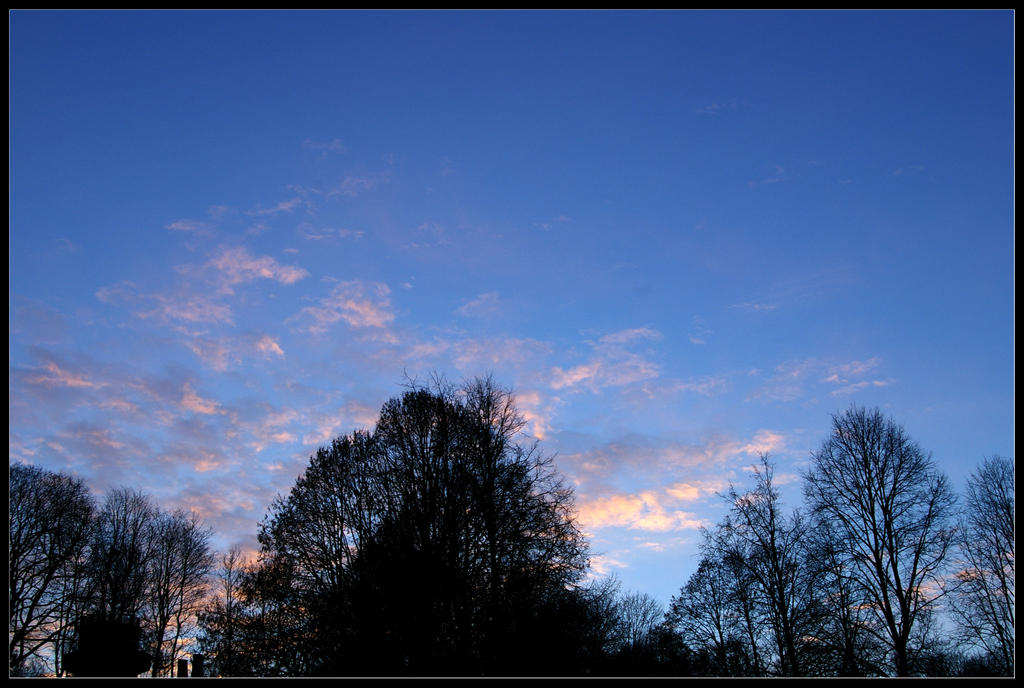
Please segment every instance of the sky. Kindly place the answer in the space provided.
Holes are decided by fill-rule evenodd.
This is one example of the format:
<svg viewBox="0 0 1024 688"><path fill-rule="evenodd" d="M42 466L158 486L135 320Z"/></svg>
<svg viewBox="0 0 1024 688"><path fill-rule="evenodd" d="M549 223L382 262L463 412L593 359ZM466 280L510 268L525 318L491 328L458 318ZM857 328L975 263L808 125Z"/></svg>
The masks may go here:
<svg viewBox="0 0 1024 688"><path fill-rule="evenodd" d="M881 408L930 454L958 489L986 455L1014 456L1013 12L798 12L123 12L9 12L9 459L81 476L97 493L120 486L144 490L166 508L193 508L216 530L216 547L255 546L257 527L274 496L286 493L319 445L375 422L380 408L408 379L493 377L514 391L527 423L523 441L537 440L575 491L579 522L590 541L593 571L667 604L697 567L700 530L723 517L729 483L744 488L761 451L771 454L787 507L801 506L800 472L828 434L832 416L854 405Z"/></svg>

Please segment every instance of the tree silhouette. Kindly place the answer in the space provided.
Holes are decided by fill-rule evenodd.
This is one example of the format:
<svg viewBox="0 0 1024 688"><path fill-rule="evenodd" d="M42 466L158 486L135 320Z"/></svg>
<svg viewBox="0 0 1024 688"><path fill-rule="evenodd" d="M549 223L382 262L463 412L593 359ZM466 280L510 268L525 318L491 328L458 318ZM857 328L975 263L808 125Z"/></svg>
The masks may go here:
<svg viewBox="0 0 1024 688"><path fill-rule="evenodd" d="M987 661L998 675L1014 675L1014 625L1015 595L1014 542L1014 468L1012 460L996 456L984 460L968 480L960 532L960 553L962 565L955 578L950 605L965 644L981 648Z"/></svg>
<svg viewBox="0 0 1024 688"><path fill-rule="evenodd" d="M216 573L211 596L206 605L198 614L200 648L212 660L208 666L209 675L248 676L254 675L254 668L248 661L249 655L240 644L245 640L244 627L247 609L242 599L242 582L246 567L239 546L233 546L220 559L220 566Z"/></svg>
<svg viewBox="0 0 1024 688"><path fill-rule="evenodd" d="M182 637L189 631L207 594L209 574L213 564L209 543L212 531L204 526L196 515L179 510L169 513L159 514L150 525L151 552L143 611L147 620L152 656L152 676L168 674L174 666Z"/></svg>
<svg viewBox="0 0 1024 688"><path fill-rule="evenodd" d="M73 617L80 595L83 562L92 532L94 504L87 488L82 481L69 476L22 464L9 464L9 671L16 675L34 658L39 658L45 647L53 647L59 655L63 650L68 620Z"/></svg>
<svg viewBox="0 0 1024 688"><path fill-rule="evenodd" d="M744 603L743 597L753 593L759 600L774 639L774 651L780 675L801 676L808 670L805 655L812 654L814 645L805 641L818 635L819 608L815 595L815 570L807 564L806 554L808 525L798 510L785 514L774 480L774 467L766 454L761 454L759 466L754 467L755 484L752 490L740 494L733 485L725 496L731 508L720 528L713 531L714 546L732 566L738 578L748 580L754 587L743 586L738 592L737 602ZM757 646L751 638L751 646L758 665ZM746 627L752 631L753 623L747 619Z"/></svg>
<svg viewBox="0 0 1024 688"><path fill-rule="evenodd" d="M521 434L525 424L512 395L489 379L476 379L458 388L436 379L430 387L415 385L384 405L374 431L342 436L317 452L288 495L275 500L260 529L261 563L250 579L263 575L276 589L253 586L250 601L277 599L293 610L296 626L290 636L307 640L278 660L279 672L291 674L396 674L561 672L574 665L574 653L530 653L536 663L524 666L522 649L548 636L553 647L577 642L550 616L559 609L570 615L574 606L586 606L573 590L586 566L586 544L574 521L572 494L552 468L551 461Z"/></svg>
<svg viewBox="0 0 1024 688"><path fill-rule="evenodd" d="M675 628L686 645L709 650L711 661L707 674L721 676L732 676L741 673L731 650L742 643L736 632L734 605L735 599L732 593L732 586L735 580L721 559L706 551L705 555L678 595L672 598L666 620L670 627Z"/></svg>
<svg viewBox="0 0 1024 688"><path fill-rule="evenodd" d="M936 471L932 460L898 425L878 412L852 407L844 413L833 416L833 432L812 457L811 466L805 477L806 496L816 518L828 523L838 538L850 579L866 597L866 604L878 623L866 626L891 651L890 669L900 677L913 674L915 656L925 648L926 623L940 595L939 580L953 536L950 521L956 501L945 476Z"/></svg>

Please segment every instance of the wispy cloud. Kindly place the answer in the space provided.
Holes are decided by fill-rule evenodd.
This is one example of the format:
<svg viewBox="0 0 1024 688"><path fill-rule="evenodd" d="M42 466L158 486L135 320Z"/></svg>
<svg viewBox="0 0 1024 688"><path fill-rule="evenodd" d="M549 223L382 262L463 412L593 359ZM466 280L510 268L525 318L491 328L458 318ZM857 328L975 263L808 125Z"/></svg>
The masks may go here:
<svg viewBox="0 0 1024 688"><path fill-rule="evenodd" d="M104 383L95 381L80 372L74 372L61 368L55 361L48 361L43 364L43 370L25 377L29 384L41 385L51 387L61 387L84 388L90 389L104 386Z"/></svg>
<svg viewBox="0 0 1024 688"><path fill-rule="evenodd" d="M350 432L354 429L364 429L372 427L377 421L379 417L379 410L359 401L350 401L330 412L311 412L305 419L307 427L312 426L302 437L302 443L307 446L320 446L330 441L341 434Z"/></svg>
<svg viewBox="0 0 1024 688"><path fill-rule="evenodd" d="M714 332L707 327L703 319L698 316L693 316L691 323L691 332L689 336L689 341L696 345L702 345L706 344L707 338Z"/></svg>
<svg viewBox="0 0 1024 688"><path fill-rule="evenodd" d="M524 372L537 369L546 356L551 353L552 347L549 343L534 339L489 337L487 338L470 338L457 340L450 343L453 354L453 362L458 369L468 375L484 370L501 370L508 374L514 371Z"/></svg>
<svg viewBox="0 0 1024 688"><path fill-rule="evenodd" d="M703 115L716 115L728 112L736 111L738 106L736 100L731 100L723 102L716 102L695 108L694 112Z"/></svg>
<svg viewBox="0 0 1024 688"><path fill-rule="evenodd" d="M322 334L338 321L343 321L351 327L385 329L394 321L395 317L391 309L390 289L386 284L353 280L339 283L333 287L330 294L320 299L317 305L304 308L292 319L304 323L304 329L313 334Z"/></svg>
<svg viewBox="0 0 1024 688"><path fill-rule="evenodd" d="M346 152L346 148L340 139L334 138L327 141L318 141L307 138L303 143L303 148L315 151L319 153L321 158L326 158L328 154L332 153L337 154L342 154Z"/></svg>
<svg viewBox="0 0 1024 688"><path fill-rule="evenodd" d="M341 195L352 198L362 195L390 182L390 178L387 174L379 173L376 174L360 176L354 175L346 175L338 185L328 191L326 195L328 199L334 196Z"/></svg>
<svg viewBox="0 0 1024 688"><path fill-rule="evenodd" d="M606 554L598 554L590 557L590 568L593 574L600 576L605 576L611 573L613 569L629 568L629 564L621 559L616 558Z"/></svg>
<svg viewBox="0 0 1024 688"><path fill-rule="evenodd" d="M66 237L59 237L52 240L51 244L58 253L70 254L79 253L81 250L81 246Z"/></svg>
<svg viewBox="0 0 1024 688"><path fill-rule="evenodd" d="M452 243L444 226L436 222L430 221L422 223L416 227L413 233L413 239L405 244L405 248L416 249L429 249L446 246Z"/></svg>
<svg viewBox="0 0 1024 688"><path fill-rule="evenodd" d="M578 503L578 518L582 527L587 530L600 528L617 527L654 532L666 532L682 530L697 530L708 524L694 513L678 509L678 500L671 494L666 491L645 490L637 493L625 493L602 496L591 499L582 496Z"/></svg>
<svg viewBox="0 0 1024 688"><path fill-rule="evenodd" d="M147 300L156 302L156 307L151 309L137 312L137 316L144 319L155 319L161 322L180 321L195 323L220 323L233 324L232 314L229 306L214 301L207 296L196 294L154 294L143 298Z"/></svg>
<svg viewBox="0 0 1024 688"><path fill-rule="evenodd" d="M284 352L276 340L272 337L268 335L263 335L256 343L256 347L258 351L266 356L284 357Z"/></svg>
<svg viewBox="0 0 1024 688"><path fill-rule="evenodd" d="M191 219L178 219L167 224L164 228L174 231L206 236L211 235L215 227L210 223L203 221Z"/></svg>
<svg viewBox="0 0 1024 688"><path fill-rule="evenodd" d="M271 215L286 212L290 212L303 203L302 199L298 197L281 202L270 208L257 208L249 212L249 214L259 216Z"/></svg>
<svg viewBox="0 0 1024 688"><path fill-rule="evenodd" d="M784 168L776 165L774 169L774 173L759 180L753 180L748 182L748 186L752 188L758 186L775 184L787 181L788 176Z"/></svg>
<svg viewBox="0 0 1024 688"><path fill-rule="evenodd" d="M231 306L224 302L223 297L234 294L234 287L258 280L270 280L285 285L292 285L310 274L299 266L282 264L270 256L254 256L244 247L234 247L219 247L208 261L201 265L181 265L174 268L184 279L179 286L162 292L144 293L135 283L127 281L97 289L95 295L100 302L111 305L123 304L136 307L136 317L164 323L178 322L234 325ZM211 290L221 299L216 299L210 296Z"/></svg>
<svg viewBox="0 0 1024 688"><path fill-rule="evenodd" d="M778 305L771 303L762 303L750 301L738 304L734 304L730 307L741 310L760 311L773 311L778 309Z"/></svg>
<svg viewBox="0 0 1024 688"><path fill-rule="evenodd" d="M188 412L210 415L215 414L220 412L220 405L215 401L200 397L195 391L190 383L186 383L183 387L182 391L181 408Z"/></svg>
<svg viewBox="0 0 1024 688"><path fill-rule="evenodd" d="M745 301L730 305L730 309L755 312L771 312L800 303L820 299L840 289L848 289L856 277L847 266L840 264L832 264L817 270L785 275Z"/></svg>
<svg viewBox="0 0 1024 688"><path fill-rule="evenodd" d="M831 392L829 396L837 397L852 394L862 389L869 387L885 387L895 383L896 379L891 378L876 380L862 381L844 386Z"/></svg>
<svg viewBox="0 0 1024 688"><path fill-rule="evenodd" d="M552 219L532 223L534 227L538 227L544 230L550 230L554 227L556 223L562 224L569 223L573 221L571 217L565 214L561 214Z"/></svg>
<svg viewBox="0 0 1024 688"><path fill-rule="evenodd" d="M926 167L922 165L909 165L893 169L890 173L891 176L900 176L906 173L919 173L924 171Z"/></svg>
<svg viewBox="0 0 1024 688"><path fill-rule="evenodd" d="M465 303L455 311L458 314L467 317L483 318L493 316L499 313L501 305L500 297L498 292L494 291L481 294L477 297Z"/></svg>
<svg viewBox="0 0 1024 688"><path fill-rule="evenodd" d="M847 363L830 366L827 371L828 375L821 381L825 382L842 383L847 382L849 377L858 377L878 367L880 363L880 358L874 357L864 361L852 361Z"/></svg>
<svg viewBox="0 0 1024 688"><path fill-rule="evenodd" d="M206 367L221 372L240 366L246 359L255 356L271 360L284 357L284 352L275 338L269 335L253 335L210 337L201 332L191 332L180 330L186 337L183 341L184 345L196 355Z"/></svg>
<svg viewBox="0 0 1024 688"><path fill-rule="evenodd" d="M781 432L761 428L747 439L721 435L713 435L698 443L656 441L640 436L633 436L605 443L582 452L560 454L559 465L576 477L578 486L600 485L622 477L632 480L641 477L673 485L684 483L704 488L719 482L733 471L763 453L774 454L785 449L787 440ZM689 477L684 481L680 481L681 474Z"/></svg>
<svg viewBox="0 0 1024 688"><path fill-rule="evenodd" d="M589 362L567 369L555 366L551 371L551 387L556 390L583 387L597 394L602 388L622 386L658 377L661 368L640 354L629 350L626 345L641 340L653 340L661 338L661 333L651 328L634 328L620 331L603 336L596 342L591 342L594 354Z"/></svg>
<svg viewBox="0 0 1024 688"><path fill-rule="evenodd" d="M706 376L691 378L683 380L666 380L646 382L639 388L649 399L656 399L682 392L689 392L711 397L724 392L729 389L728 377L723 375Z"/></svg>
<svg viewBox="0 0 1024 688"><path fill-rule="evenodd" d="M222 247L219 253L208 264L219 272L219 281L222 293L232 293L232 287L259 279L269 279L285 285L290 285L310 275L305 269L297 266L280 264L271 256L254 257L245 247Z"/></svg>
<svg viewBox="0 0 1024 688"><path fill-rule="evenodd" d="M598 341L604 345L612 345L623 344L638 340L657 340L662 338L662 334L656 330L648 327L628 329L602 336Z"/></svg>
<svg viewBox="0 0 1024 688"><path fill-rule="evenodd" d="M538 440L544 440L550 433L552 429L552 420L556 407L560 405L561 401L558 397L548 396L537 390L522 389L516 392L516 400L519 408L528 424L527 431Z"/></svg>
<svg viewBox="0 0 1024 688"><path fill-rule="evenodd" d="M795 401L822 389L813 385L843 385L838 389L827 390L830 396L840 396L847 395L868 387L883 387L895 383L894 379L861 380L864 376L878 368L882 364L879 356L863 360L856 360L843 363L831 363L815 358L787 361L778 365L771 376L760 386L751 392L747 400L786 402Z"/></svg>
<svg viewBox="0 0 1024 688"><path fill-rule="evenodd" d="M727 481L720 479L710 479L708 480L692 480L684 482L679 482L665 488L666 493L680 502L696 502L711 497L715 497L728 487Z"/></svg>
<svg viewBox="0 0 1024 688"><path fill-rule="evenodd" d="M314 241L322 241L336 239L350 239L359 240L365 236L365 231L345 228L315 228L307 223L299 226L298 231L300 236L307 240Z"/></svg>

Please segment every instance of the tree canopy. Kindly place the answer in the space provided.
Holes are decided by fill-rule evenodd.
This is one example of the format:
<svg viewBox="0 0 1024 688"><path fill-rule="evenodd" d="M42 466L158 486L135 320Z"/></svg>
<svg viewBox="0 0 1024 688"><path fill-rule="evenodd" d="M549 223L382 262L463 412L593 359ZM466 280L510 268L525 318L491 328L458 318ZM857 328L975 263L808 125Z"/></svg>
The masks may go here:
<svg viewBox="0 0 1024 688"><path fill-rule="evenodd" d="M545 622L554 609L566 609L587 565L587 545L574 520L573 495L535 444L521 434L525 423L510 393L489 379L478 379L457 388L439 380L430 387L414 386L384 405L374 430L342 436L317 451L287 496L277 498L260 528L261 560L249 577L249 601L256 607L273 605L278 623L292 624L275 632L315 639L300 650L262 647L273 674L488 673L522 668L522 649L558 632L562 626ZM556 665L575 653L552 652L541 672L563 669ZM563 649L573 638L552 638L546 647Z"/></svg>

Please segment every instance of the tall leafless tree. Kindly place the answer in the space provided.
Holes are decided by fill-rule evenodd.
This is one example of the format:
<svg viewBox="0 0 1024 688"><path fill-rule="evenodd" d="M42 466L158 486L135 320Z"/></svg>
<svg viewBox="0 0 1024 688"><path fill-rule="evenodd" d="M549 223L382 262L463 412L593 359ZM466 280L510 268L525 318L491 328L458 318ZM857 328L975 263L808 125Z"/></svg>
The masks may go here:
<svg viewBox="0 0 1024 688"><path fill-rule="evenodd" d="M243 558L241 546L235 545L220 557L219 567L215 573L211 594L206 606L199 614L200 636L200 648L211 660L209 667L211 675L234 676L243 676L251 673L250 668L245 665L245 651L238 646L243 636L243 626L245 622L245 606L242 598L242 581L247 565Z"/></svg>
<svg viewBox="0 0 1024 688"><path fill-rule="evenodd" d="M852 575L853 567L847 554L848 548L836 535L832 521L827 520L812 521L810 548L808 555L809 563L816 568L823 621L818 636L831 650L831 666L824 668L829 675L850 676L875 676L886 673L883 665L884 653L879 652L879 627L862 589Z"/></svg>
<svg viewBox="0 0 1024 688"><path fill-rule="evenodd" d="M961 630L964 642L982 649L997 672L1013 676L1015 644L1014 623L1015 608L1014 529L1014 465L1011 459L995 456L987 459L969 476L961 520L960 554L963 564L955 576L950 606Z"/></svg>
<svg viewBox="0 0 1024 688"><path fill-rule="evenodd" d="M147 495L138 491L121 488L108 492L98 513L90 558L90 576L93 588L89 606L91 614L104 621L134 622L141 618L149 585L150 568L153 555L153 527L159 516L159 509Z"/></svg>
<svg viewBox="0 0 1024 688"><path fill-rule="evenodd" d="M58 658L66 628L67 610L75 605L81 581L81 567L92 532L94 503L83 481L70 476L23 464L10 464L9 472L9 671L16 673L33 658L41 659L45 647L55 646Z"/></svg>
<svg viewBox="0 0 1024 688"><path fill-rule="evenodd" d="M209 574L213 564L209 543L212 533L193 512L177 511L160 514L151 527L151 548L145 609L153 661L152 676L168 675L174 667L183 633L195 622L197 614L206 597Z"/></svg>
<svg viewBox="0 0 1024 688"><path fill-rule="evenodd" d="M812 458L805 482L806 496L816 518L828 521L839 539L850 579L858 587L878 623L865 628L884 642L891 654L891 672L901 676L911 675L917 654L925 645L916 635L942 595L939 583L954 534L951 524L956 499L945 476L937 471L932 460L898 425L878 411L852 407L843 413L834 415L832 432Z"/></svg>
<svg viewBox="0 0 1024 688"><path fill-rule="evenodd" d="M730 656L730 645L743 641L737 638L732 590L733 578L720 558L711 553L705 552L696 572L690 576L678 595L672 598L666 617L667 623L679 633L685 643L696 649L710 648L714 661L711 670L715 675L726 676L735 675L738 669Z"/></svg>
<svg viewBox="0 0 1024 688"><path fill-rule="evenodd" d="M652 638L652 633L661 621L665 612L663 606L654 598L648 594L634 591L623 594L618 601L617 608L617 635L622 648L626 651L636 651L642 649Z"/></svg>
<svg viewBox="0 0 1024 688"><path fill-rule="evenodd" d="M755 484L752 490L740 494L733 485L725 496L732 508L721 526L715 532L715 546L724 556L747 572L754 584L773 633L779 674L799 677L805 670L802 660L804 638L814 635L817 629L815 622L814 573L805 560L807 523L799 511L785 512L774 479L774 467L767 455L762 455L758 466L754 467Z"/></svg>

